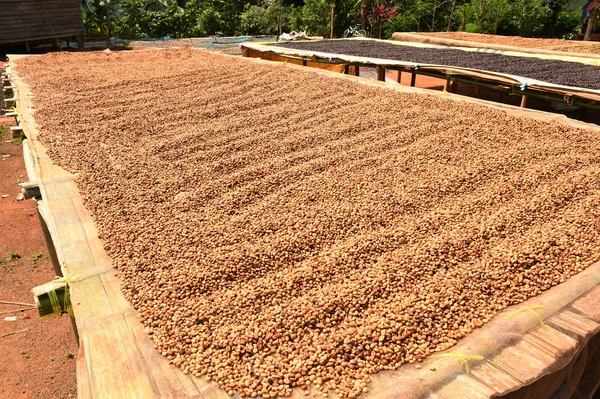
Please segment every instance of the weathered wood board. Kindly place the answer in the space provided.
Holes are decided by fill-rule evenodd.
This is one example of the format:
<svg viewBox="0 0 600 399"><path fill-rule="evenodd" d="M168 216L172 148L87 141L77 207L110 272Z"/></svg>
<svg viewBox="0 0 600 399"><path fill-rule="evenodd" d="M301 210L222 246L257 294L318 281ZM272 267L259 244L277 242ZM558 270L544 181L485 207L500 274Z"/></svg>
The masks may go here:
<svg viewBox="0 0 600 399"><path fill-rule="evenodd" d="M30 42L41 40L53 40L69 38L79 38L83 44L84 29L80 2L76 0L0 0L0 45Z"/></svg>

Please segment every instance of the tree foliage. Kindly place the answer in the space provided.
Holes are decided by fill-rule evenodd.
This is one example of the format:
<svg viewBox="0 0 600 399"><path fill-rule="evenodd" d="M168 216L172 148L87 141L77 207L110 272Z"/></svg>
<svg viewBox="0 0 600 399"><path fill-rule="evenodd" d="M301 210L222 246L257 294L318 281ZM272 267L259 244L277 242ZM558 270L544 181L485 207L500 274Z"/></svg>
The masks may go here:
<svg viewBox="0 0 600 399"><path fill-rule="evenodd" d="M348 27L358 26L373 37L389 37L395 31L453 31L463 29L474 32L529 36L568 37L579 27L579 12L565 10L568 0L253 0L249 1L229 0L82 0L84 20L88 35L94 36L147 37L193 37L213 35L244 35L279 34L280 18L283 31L305 31L309 34L329 37L331 30L331 7L335 10L334 35L339 38Z"/></svg>

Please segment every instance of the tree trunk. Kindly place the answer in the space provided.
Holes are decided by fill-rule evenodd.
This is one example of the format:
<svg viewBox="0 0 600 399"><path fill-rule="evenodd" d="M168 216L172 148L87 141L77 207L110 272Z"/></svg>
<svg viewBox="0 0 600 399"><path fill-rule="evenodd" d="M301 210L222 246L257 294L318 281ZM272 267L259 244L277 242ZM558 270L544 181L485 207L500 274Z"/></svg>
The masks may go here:
<svg viewBox="0 0 600 399"><path fill-rule="evenodd" d="M447 28L447 32L449 32L451 28L453 17L454 12L455 10L456 0L453 0L452 5L451 11L450 13L449 20Z"/></svg>
<svg viewBox="0 0 600 399"><path fill-rule="evenodd" d="M437 0L434 0L432 15L431 31L435 31L435 24L436 10L438 5Z"/></svg>
<svg viewBox="0 0 600 399"><path fill-rule="evenodd" d="M335 7L336 6L332 5L331 10L331 29L330 38L333 39L334 33L334 13Z"/></svg>
<svg viewBox="0 0 600 399"><path fill-rule="evenodd" d="M282 4L283 0L280 0L279 15L279 36L283 35L282 34Z"/></svg>
<svg viewBox="0 0 600 399"><path fill-rule="evenodd" d="M105 11L106 20L107 28L107 47L110 47L111 26L109 7L109 4L107 3L106 2Z"/></svg>
<svg viewBox="0 0 600 399"><path fill-rule="evenodd" d="M595 7L592 11L588 20L588 23L584 39L584 41L589 41L591 40L591 36L597 22L597 10Z"/></svg>
<svg viewBox="0 0 600 399"><path fill-rule="evenodd" d="M502 0L499 0L498 2L498 6L496 18L494 25L494 35L496 35L497 30L499 22L501 9Z"/></svg>
<svg viewBox="0 0 600 399"><path fill-rule="evenodd" d="M462 11L462 19L460 31L463 32L467 31L466 30L466 10L465 6L463 6Z"/></svg>
<svg viewBox="0 0 600 399"><path fill-rule="evenodd" d="M361 6L360 10L361 14L361 29L362 29L366 31L366 6L364 0Z"/></svg>

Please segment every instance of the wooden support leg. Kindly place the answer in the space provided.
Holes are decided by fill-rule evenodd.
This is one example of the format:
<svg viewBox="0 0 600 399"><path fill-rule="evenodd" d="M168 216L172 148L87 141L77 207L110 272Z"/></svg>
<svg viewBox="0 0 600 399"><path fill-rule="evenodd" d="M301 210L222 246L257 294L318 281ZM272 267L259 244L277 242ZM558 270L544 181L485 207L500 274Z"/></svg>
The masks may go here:
<svg viewBox="0 0 600 399"><path fill-rule="evenodd" d="M479 86L475 86L475 94L478 95L480 94L480 88Z"/></svg>
<svg viewBox="0 0 600 399"><path fill-rule="evenodd" d="M451 89L452 83L448 77L445 82L444 91L445 92L451 92Z"/></svg>
<svg viewBox="0 0 600 399"><path fill-rule="evenodd" d="M396 72L398 73L397 78L397 83L401 84L401 77L402 72L403 71L399 70Z"/></svg>
<svg viewBox="0 0 600 399"><path fill-rule="evenodd" d="M12 126L11 125L10 130L12 133L12 135L13 139L18 138L20 138L23 133L23 131L21 127L19 126Z"/></svg>
<svg viewBox="0 0 600 399"><path fill-rule="evenodd" d="M58 39L54 38L53 37L52 42L53 49L60 49L60 45Z"/></svg>
<svg viewBox="0 0 600 399"><path fill-rule="evenodd" d="M80 343L80 340L77 327L76 321L74 316L70 317L70 318L73 330L78 347L79 347Z"/></svg>
<svg viewBox="0 0 600 399"><path fill-rule="evenodd" d="M381 66L377 66L377 80L380 81L385 81L385 68Z"/></svg>
<svg viewBox="0 0 600 399"><path fill-rule="evenodd" d="M60 265L53 242L48 228L46 223L38 209L37 208L37 213L44 237L45 242L48 250L49 256L51 260L55 275L63 278L63 274Z"/></svg>
<svg viewBox="0 0 600 399"><path fill-rule="evenodd" d="M523 95L522 98L521 104L521 108L527 108L528 98L530 98L526 95Z"/></svg>
<svg viewBox="0 0 600 399"><path fill-rule="evenodd" d="M360 76L360 68L357 64L357 66L355 66L354 73L355 76Z"/></svg>
<svg viewBox="0 0 600 399"><path fill-rule="evenodd" d="M38 217L42 230L50 259L56 276L63 277L63 275L53 242L49 230L45 221L38 209L36 209ZM78 347L80 342L76 321L74 317L70 317L71 322L73 330L76 340Z"/></svg>
<svg viewBox="0 0 600 399"><path fill-rule="evenodd" d="M306 59L303 59L302 61L302 65L305 66L307 66L307 62Z"/></svg>
<svg viewBox="0 0 600 399"><path fill-rule="evenodd" d="M28 41L25 42L26 51L29 53L30 51L30 46Z"/></svg>
<svg viewBox="0 0 600 399"><path fill-rule="evenodd" d="M412 72L411 81L411 87L415 87L416 81L416 73L414 72Z"/></svg>
<svg viewBox="0 0 600 399"><path fill-rule="evenodd" d="M26 182L20 184L22 189L22 193L25 199L39 199L41 198L41 194L39 186L34 182Z"/></svg>
<svg viewBox="0 0 600 399"><path fill-rule="evenodd" d="M344 65L344 71L343 73L347 75L349 74L349 65Z"/></svg>

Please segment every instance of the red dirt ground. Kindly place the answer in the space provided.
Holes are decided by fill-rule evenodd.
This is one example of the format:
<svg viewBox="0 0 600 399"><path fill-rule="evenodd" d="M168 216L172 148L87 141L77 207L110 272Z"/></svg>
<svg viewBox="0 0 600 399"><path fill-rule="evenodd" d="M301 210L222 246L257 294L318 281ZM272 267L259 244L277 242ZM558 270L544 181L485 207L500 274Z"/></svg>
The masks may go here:
<svg viewBox="0 0 600 399"><path fill-rule="evenodd" d="M47 321L41 321L34 309L0 303L0 398L67 398L76 396L75 357L78 349L69 318L65 316ZM7 143L11 138L11 132L4 126L15 123L13 119L0 116L0 209L0 301L33 303L31 289L35 286L48 282L55 276L37 216L34 202L29 200L16 201L20 188L17 183L21 176L26 180L22 149L18 143ZM6 336L2 335L24 329L28 331ZM4 313L14 309L28 309L22 312ZM17 316L16 321L5 321L5 317ZM18 253L19 259L11 259L11 253Z"/></svg>

